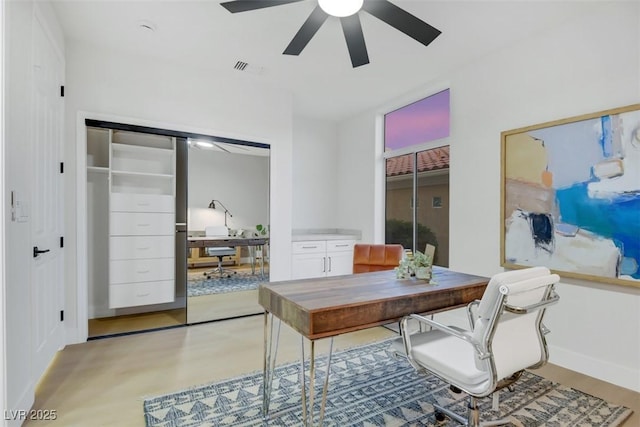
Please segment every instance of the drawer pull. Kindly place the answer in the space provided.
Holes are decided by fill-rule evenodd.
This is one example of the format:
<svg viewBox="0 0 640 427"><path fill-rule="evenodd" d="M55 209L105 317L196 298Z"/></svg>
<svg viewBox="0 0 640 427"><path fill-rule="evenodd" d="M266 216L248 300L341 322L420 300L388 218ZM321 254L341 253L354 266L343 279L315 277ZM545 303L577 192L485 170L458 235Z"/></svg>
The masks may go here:
<svg viewBox="0 0 640 427"><path fill-rule="evenodd" d="M151 224L147 223L143 223L145 224L137 224L138 227L147 227Z"/></svg>
<svg viewBox="0 0 640 427"><path fill-rule="evenodd" d="M138 274L146 274L150 272L150 270L144 270L140 271L137 271Z"/></svg>
<svg viewBox="0 0 640 427"><path fill-rule="evenodd" d="M149 291L148 293L140 294L136 294L136 297L146 297L150 295Z"/></svg>
<svg viewBox="0 0 640 427"><path fill-rule="evenodd" d="M137 250L146 250L150 249L150 247L138 247Z"/></svg>
<svg viewBox="0 0 640 427"><path fill-rule="evenodd" d="M347 247L350 245L348 244L337 244L334 246L339 247Z"/></svg>
<svg viewBox="0 0 640 427"><path fill-rule="evenodd" d="M317 248L317 246L302 246L303 249L313 249Z"/></svg>
<svg viewBox="0 0 640 427"><path fill-rule="evenodd" d="M137 205L140 206L149 206L149 203L147 202L138 202Z"/></svg>

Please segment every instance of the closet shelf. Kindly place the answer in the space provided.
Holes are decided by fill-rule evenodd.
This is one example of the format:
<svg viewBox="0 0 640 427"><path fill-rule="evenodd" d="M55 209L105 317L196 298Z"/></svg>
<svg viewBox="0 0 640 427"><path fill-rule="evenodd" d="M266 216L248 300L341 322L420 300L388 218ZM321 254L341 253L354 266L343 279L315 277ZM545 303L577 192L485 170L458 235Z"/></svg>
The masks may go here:
<svg viewBox="0 0 640 427"><path fill-rule="evenodd" d="M129 152L142 152L160 154L164 154L168 156L173 156L174 150L170 148L153 147L138 145L134 145L118 143L112 143L111 146L114 151Z"/></svg>
<svg viewBox="0 0 640 427"><path fill-rule="evenodd" d="M87 172L90 173L108 173L110 168L106 167L88 166L87 168Z"/></svg>
<svg viewBox="0 0 640 427"><path fill-rule="evenodd" d="M162 178L169 179L173 179L175 175L171 174L151 173L142 172L138 172L118 170L112 170L111 173L115 176L124 176L135 177L133 176L142 177Z"/></svg>

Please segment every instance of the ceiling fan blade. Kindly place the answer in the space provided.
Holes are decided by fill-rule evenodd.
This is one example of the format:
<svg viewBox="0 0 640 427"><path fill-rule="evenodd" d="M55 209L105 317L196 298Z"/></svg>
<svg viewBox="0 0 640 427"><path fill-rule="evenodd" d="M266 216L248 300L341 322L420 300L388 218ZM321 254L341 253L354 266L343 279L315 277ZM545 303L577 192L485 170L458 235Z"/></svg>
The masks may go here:
<svg viewBox="0 0 640 427"><path fill-rule="evenodd" d="M292 40L283 53L289 55L299 55L321 26L324 23L328 16L318 5L309 16Z"/></svg>
<svg viewBox="0 0 640 427"><path fill-rule="evenodd" d="M303 1L304 0L236 0L234 1L229 1L221 3L221 6L225 7L229 12L234 13L249 11L292 3Z"/></svg>
<svg viewBox="0 0 640 427"><path fill-rule="evenodd" d="M374 16L416 40L426 46L428 45L440 35L441 31L435 28L411 14L386 0L375 0L371 1L365 1L362 8Z"/></svg>
<svg viewBox="0 0 640 427"><path fill-rule="evenodd" d="M352 65L355 68L369 63L368 55L360 20L358 14L356 14L349 16L340 18L344 34L351 59Z"/></svg>

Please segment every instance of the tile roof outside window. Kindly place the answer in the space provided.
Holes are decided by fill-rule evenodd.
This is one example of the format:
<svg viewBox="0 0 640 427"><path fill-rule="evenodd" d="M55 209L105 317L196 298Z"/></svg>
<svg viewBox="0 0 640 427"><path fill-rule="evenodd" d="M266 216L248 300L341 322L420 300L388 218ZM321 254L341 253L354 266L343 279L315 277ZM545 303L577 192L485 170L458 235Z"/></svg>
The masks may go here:
<svg viewBox="0 0 640 427"><path fill-rule="evenodd" d="M417 153L417 163L418 173L449 168L449 146L444 146L433 149L422 151ZM386 177L411 174L413 170L413 162L412 160L413 154L408 154L387 159L386 166Z"/></svg>

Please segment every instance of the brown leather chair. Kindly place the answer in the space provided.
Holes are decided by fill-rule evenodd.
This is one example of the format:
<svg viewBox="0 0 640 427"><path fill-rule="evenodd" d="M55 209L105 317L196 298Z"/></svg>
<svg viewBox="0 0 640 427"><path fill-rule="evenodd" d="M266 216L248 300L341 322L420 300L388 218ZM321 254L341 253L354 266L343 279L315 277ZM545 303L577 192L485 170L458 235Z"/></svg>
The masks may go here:
<svg viewBox="0 0 640 427"><path fill-rule="evenodd" d="M403 256L404 249L402 245L398 244L354 244L354 251L353 273L361 273L394 269L399 263Z"/></svg>

